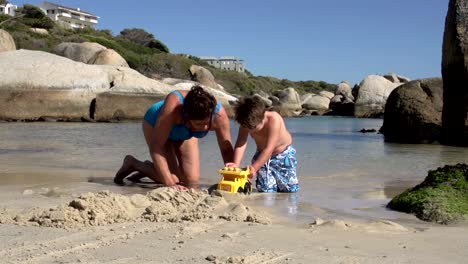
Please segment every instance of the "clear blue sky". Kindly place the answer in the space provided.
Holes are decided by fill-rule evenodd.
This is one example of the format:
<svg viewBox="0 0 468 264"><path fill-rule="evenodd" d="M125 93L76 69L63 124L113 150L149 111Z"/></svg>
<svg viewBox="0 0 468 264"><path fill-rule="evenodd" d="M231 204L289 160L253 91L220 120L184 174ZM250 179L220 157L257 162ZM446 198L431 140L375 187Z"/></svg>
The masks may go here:
<svg viewBox="0 0 468 264"><path fill-rule="evenodd" d="M237 56L244 59L247 69L255 75L270 76L298 81L303 80L321 80L331 83L338 83L343 80L348 80L351 84L358 83L369 74L384 74L392 72L414 79L441 76L441 54L444 28L448 4L448 0L290 0L240 0L234 1L212 0L127 1L93 0L51 0L50 2L72 7L79 7L100 17L97 29L109 29L117 36L123 28L143 28L168 46L172 53L183 53L199 56ZM38 4L43 1L9 1L20 6L25 3Z"/></svg>

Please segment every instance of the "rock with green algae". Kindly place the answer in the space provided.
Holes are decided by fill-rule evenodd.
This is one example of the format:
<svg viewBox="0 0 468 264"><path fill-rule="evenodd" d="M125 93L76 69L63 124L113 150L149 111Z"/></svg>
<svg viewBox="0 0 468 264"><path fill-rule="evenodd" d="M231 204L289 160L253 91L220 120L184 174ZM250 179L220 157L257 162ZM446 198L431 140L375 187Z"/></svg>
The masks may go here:
<svg viewBox="0 0 468 264"><path fill-rule="evenodd" d="M441 224L448 224L468 219L468 165L464 164L459 164L455 165L447 165L436 170L430 170L425 180L420 184L402 193L395 197L388 203L387 207L391 209L416 215L420 219L426 221L435 222Z"/></svg>

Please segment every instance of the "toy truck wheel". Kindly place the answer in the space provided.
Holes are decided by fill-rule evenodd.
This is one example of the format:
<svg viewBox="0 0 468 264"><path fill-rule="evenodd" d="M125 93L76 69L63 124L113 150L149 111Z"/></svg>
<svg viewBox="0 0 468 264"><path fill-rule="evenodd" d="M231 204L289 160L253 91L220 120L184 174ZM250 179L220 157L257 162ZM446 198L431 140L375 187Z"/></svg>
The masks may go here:
<svg viewBox="0 0 468 264"><path fill-rule="evenodd" d="M239 187L238 189L238 193L244 193L245 192L244 189L245 188Z"/></svg>
<svg viewBox="0 0 468 264"><path fill-rule="evenodd" d="M247 182L244 187L244 193L247 194L251 193L252 191L252 184L249 182Z"/></svg>

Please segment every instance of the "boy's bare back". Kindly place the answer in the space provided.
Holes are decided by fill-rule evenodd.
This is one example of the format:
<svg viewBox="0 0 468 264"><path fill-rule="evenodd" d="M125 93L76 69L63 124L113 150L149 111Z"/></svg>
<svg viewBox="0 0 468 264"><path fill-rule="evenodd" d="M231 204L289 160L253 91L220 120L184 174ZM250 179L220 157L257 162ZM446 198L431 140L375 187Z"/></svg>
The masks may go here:
<svg viewBox="0 0 468 264"><path fill-rule="evenodd" d="M268 143L273 143L274 147L272 155L280 154L287 146L292 144L292 137L286 127L285 123L283 119L277 112L273 112L267 111L264 118L262 123L255 129L250 131L250 134L255 141L257 146L257 150L261 151L268 147Z"/></svg>

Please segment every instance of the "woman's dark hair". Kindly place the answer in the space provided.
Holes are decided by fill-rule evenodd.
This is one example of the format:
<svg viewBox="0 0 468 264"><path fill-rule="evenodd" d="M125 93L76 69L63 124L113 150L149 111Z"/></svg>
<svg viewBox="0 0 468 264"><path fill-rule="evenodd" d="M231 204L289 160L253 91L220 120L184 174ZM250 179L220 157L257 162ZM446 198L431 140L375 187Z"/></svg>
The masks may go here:
<svg viewBox="0 0 468 264"><path fill-rule="evenodd" d="M201 86L195 84L191 89L186 96L184 100L184 111L188 120L204 120L210 118L215 109L216 104L216 100L213 95L204 90Z"/></svg>
<svg viewBox="0 0 468 264"><path fill-rule="evenodd" d="M235 107L235 119L240 125L249 129L254 129L257 125L261 123L264 118L265 110L266 112L266 107L264 103L258 98L254 96L249 96L247 97L241 97L238 101Z"/></svg>

